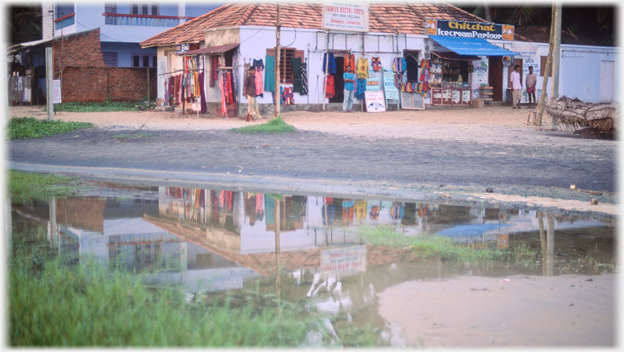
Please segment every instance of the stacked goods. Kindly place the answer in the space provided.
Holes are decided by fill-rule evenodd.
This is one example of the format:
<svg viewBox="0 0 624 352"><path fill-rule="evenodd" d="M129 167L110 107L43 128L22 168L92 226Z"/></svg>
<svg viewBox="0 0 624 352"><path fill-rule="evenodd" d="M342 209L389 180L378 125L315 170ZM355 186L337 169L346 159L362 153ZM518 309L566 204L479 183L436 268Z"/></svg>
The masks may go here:
<svg viewBox="0 0 624 352"><path fill-rule="evenodd" d="M572 99L565 97L551 98L545 101L544 109L548 114L556 119L558 124L562 125L569 129L577 130L586 128L598 133L612 133L619 129L619 107L617 103L605 104L595 104L582 102L576 98Z"/></svg>

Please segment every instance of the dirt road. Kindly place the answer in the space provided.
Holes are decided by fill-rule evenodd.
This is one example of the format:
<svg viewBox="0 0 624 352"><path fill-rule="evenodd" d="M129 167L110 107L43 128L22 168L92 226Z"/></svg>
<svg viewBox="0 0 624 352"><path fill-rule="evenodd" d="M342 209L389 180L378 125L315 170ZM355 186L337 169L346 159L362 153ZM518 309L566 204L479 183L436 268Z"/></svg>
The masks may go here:
<svg viewBox="0 0 624 352"><path fill-rule="evenodd" d="M95 123L98 127L36 140L11 141L7 143L10 167L24 170L67 173L93 177L115 178L138 182L180 182L247 187L257 189L367 195L407 199L432 199L464 203L480 200L612 215L617 212L616 177L617 141L582 139L570 132L550 131L550 117L544 116L544 127L526 126L528 109L514 110L504 105L482 108L460 108L376 113L288 112L282 114L285 121L297 129L297 133L282 135L240 135L228 130L250 124L240 120L161 112L57 113L53 118L66 121L86 121ZM8 115L47 118L41 107L11 107ZM598 199L599 205L590 205L591 199Z"/></svg>

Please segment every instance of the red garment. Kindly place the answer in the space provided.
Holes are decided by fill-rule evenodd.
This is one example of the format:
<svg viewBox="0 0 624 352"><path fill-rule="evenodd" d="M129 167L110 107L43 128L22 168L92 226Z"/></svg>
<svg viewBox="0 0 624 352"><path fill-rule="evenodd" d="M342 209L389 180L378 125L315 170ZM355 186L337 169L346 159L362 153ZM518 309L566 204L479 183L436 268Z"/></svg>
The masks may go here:
<svg viewBox="0 0 624 352"><path fill-rule="evenodd" d="M353 71L355 72L356 67L355 58L354 54L345 54L344 59L344 65L343 63L344 72L348 71L347 70L347 66L350 66Z"/></svg>
<svg viewBox="0 0 624 352"><path fill-rule="evenodd" d="M231 72L227 72L226 75L226 88L228 99L228 104L232 104L233 103L232 84L232 76Z"/></svg>
<svg viewBox="0 0 624 352"><path fill-rule="evenodd" d="M332 98L335 96L335 92L334 77L331 75L327 75L326 78L326 97L328 98Z"/></svg>

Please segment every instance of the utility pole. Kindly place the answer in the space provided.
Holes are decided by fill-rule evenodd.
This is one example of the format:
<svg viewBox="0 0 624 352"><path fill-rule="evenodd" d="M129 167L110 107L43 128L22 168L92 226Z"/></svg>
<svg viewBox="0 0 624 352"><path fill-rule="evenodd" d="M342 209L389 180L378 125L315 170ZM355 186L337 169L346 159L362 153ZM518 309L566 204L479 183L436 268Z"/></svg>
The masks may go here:
<svg viewBox="0 0 624 352"><path fill-rule="evenodd" d="M562 7L561 3L556 2L554 3L555 11L554 17L555 21L554 37L553 60L553 78L551 90L551 96L555 98L559 97L558 89L559 85L559 75L560 55L561 33L562 11ZM557 120L553 116L552 121L552 129L557 131Z"/></svg>
<svg viewBox="0 0 624 352"><path fill-rule="evenodd" d="M548 80L550 73L550 68L552 60L554 45L555 17L555 8L556 6L553 2L551 21L551 26L549 46L549 50L546 63L546 66L544 70L544 77L542 87L542 92L538 104L538 112L535 124L540 127L542 123L542 118L545 98L547 94Z"/></svg>
<svg viewBox="0 0 624 352"><path fill-rule="evenodd" d="M279 70L280 66L280 54L281 50L280 43L281 17L280 13L281 7L280 3L277 3L277 15L276 38L275 63L275 108L274 117L278 117L280 110L280 74Z"/></svg>

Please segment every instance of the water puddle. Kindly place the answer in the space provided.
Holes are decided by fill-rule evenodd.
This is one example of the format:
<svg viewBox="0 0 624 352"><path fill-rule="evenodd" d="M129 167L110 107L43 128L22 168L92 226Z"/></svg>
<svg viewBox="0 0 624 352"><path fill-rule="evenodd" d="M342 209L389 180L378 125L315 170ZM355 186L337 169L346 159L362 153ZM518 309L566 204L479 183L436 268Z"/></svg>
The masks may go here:
<svg viewBox="0 0 624 352"><path fill-rule="evenodd" d="M110 196L56 199L27 206L12 206L12 223L15 233L27 231L38 233L38 240L79 265L89 257L106 266L120 268L131 273L155 273L146 277L146 284L156 288L174 285L183 287L189 301L207 300L216 302L228 296L234 304L251 300L268 303L276 298L327 314L326 329L331 331L372 325L384 343L396 346L415 345L404 334L405 326L380 314L379 294L409 282L431 282L471 277L485 277L499 281L518 276L540 277L574 275L598 275L616 270L615 220L595 219L544 213L516 208L489 208L478 204L466 206L373 199L348 199L315 195L267 194L208 188L110 186ZM430 249L430 255L423 257L418 239L448 238L454 248ZM317 346L320 337L312 330L301 346Z"/></svg>

